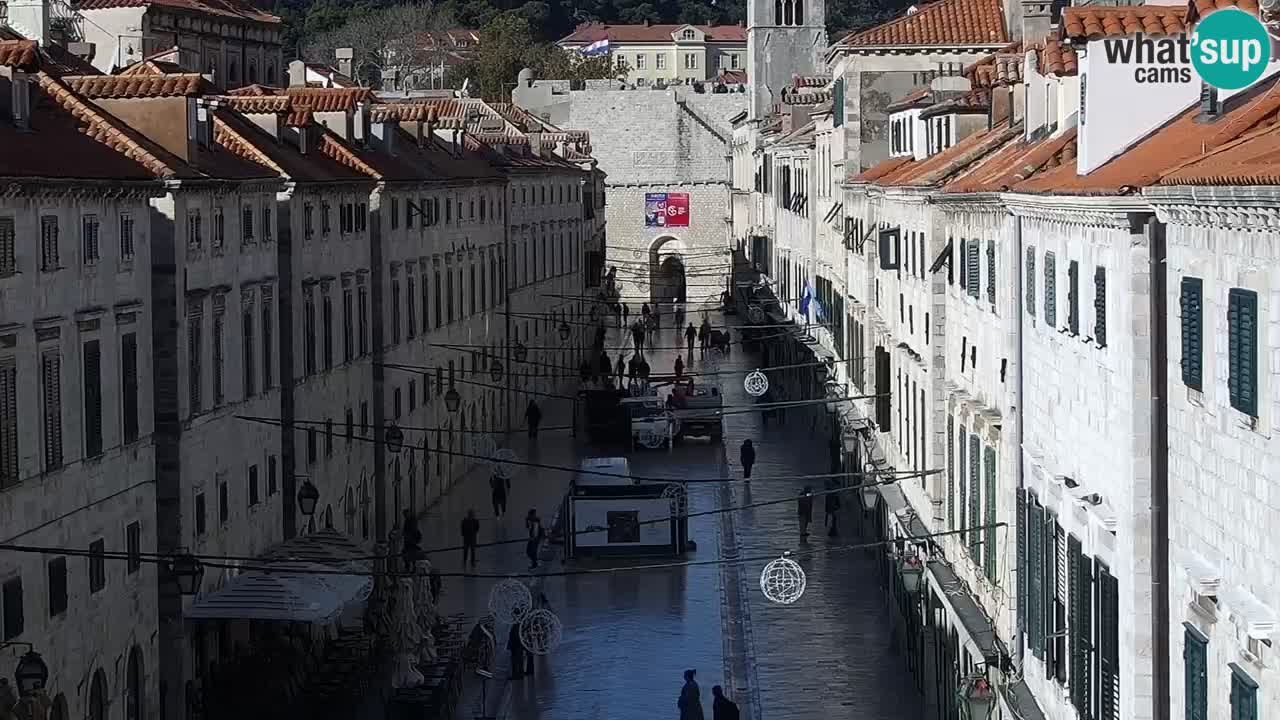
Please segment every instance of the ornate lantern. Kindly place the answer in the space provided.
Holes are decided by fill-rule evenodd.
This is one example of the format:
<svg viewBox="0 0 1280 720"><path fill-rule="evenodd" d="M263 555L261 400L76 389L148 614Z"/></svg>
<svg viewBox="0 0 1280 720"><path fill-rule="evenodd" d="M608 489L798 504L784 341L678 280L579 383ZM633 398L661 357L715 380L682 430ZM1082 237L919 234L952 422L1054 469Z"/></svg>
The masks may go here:
<svg viewBox="0 0 1280 720"><path fill-rule="evenodd" d="M527 361L528 353L527 347L521 342L517 342L513 348L512 352L514 359L518 362L523 363Z"/></svg>
<svg viewBox="0 0 1280 720"><path fill-rule="evenodd" d="M445 399L446 406L449 412L453 413L457 413L460 408L461 400L460 393L454 388L452 387L446 392Z"/></svg>
<svg viewBox="0 0 1280 720"><path fill-rule="evenodd" d="M174 559L171 564L170 569L176 580L181 594L185 596L191 596L196 595L200 587L205 570L202 563L196 558L188 553Z"/></svg>
<svg viewBox="0 0 1280 720"><path fill-rule="evenodd" d="M46 688L49 675L48 667L39 654L33 650L29 650L20 658L14 674L17 688L20 695L25 696Z"/></svg>
<svg viewBox="0 0 1280 720"><path fill-rule="evenodd" d="M300 511L305 516L310 517L314 515L319 498L319 494L318 490L310 480L306 480L297 493L297 500Z"/></svg>
<svg viewBox="0 0 1280 720"><path fill-rule="evenodd" d="M559 335L561 340L567 342L571 334L571 328L567 321L562 321L558 327Z"/></svg>
<svg viewBox="0 0 1280 720"><path fill-rule="evenodd" d="M905 590L910 594L914 594L918 592L921 579L923 572L923 562L915 552L913 552L904 556L901 562L899 570Z"/></svg>
<svg viewBox="0 0 1280 720"><path fill-rule="evenodd" d="M987 720L991 715L995 700L995 692L990 682L985 676L972 676L965 681L960 692L961 709L965 714L966 720Z"/></svg>

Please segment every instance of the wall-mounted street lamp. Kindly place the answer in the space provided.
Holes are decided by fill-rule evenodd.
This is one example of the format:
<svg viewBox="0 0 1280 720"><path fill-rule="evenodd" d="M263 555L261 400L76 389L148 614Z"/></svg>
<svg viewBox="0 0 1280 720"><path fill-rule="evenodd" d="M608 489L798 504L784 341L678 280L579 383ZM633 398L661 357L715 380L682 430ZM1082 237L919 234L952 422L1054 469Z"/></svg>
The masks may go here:
<svg viewBox="0 0 1280 720"><path fill-rule="evenodd" d="M569 325L566 321L562 321L559 327L559 335L562 341L566 341L567 342L571 334L571 329Z"/></svg>
<svg viewBox="0 0 1280 720"><path fill-rule="evenodd" d="M297 493L297 500L299 509L304 516L311 517L314 515L319 498L319 491L311 481L307 478Z"/></svg>
<svg viewBox="0 0 1280 720"><path fill-rule="evenodd" d="M445 398L446 407L450 413L456 413L460 410L461 400L461 396L455 388L451 387L446 393Z"/></svg>
<svg viewBox="0 0 1280 720"><path fill-rule="evenodd" d="M503 375L504 367L500 361L494 358L490 365L490 378L496 383L501 381Z"/></svg>
<svg viewBox="0 0 1280 720"><path fill-rule="evenodd" d="M512 352L514 359L518 362L523 363L527 361L528 353L528 349L523 343L518 341L513 348Z"/></svg>
<svg viewBox="0 0 1280 720"><path fill-rule="evenodd" d="M200 560L189 554L184 554L171 561L170 570L176 580L180 593L185 596L195 596L199 591L205 570Z"/></svg>

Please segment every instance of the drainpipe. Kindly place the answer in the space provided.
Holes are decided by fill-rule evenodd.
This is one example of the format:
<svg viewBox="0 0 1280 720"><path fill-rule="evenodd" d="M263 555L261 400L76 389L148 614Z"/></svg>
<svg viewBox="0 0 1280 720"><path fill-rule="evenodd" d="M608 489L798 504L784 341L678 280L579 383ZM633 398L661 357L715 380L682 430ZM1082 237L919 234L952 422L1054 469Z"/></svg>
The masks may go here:
<svg viewBox="0 0 1280 720"><path fill-rule="evenodd" d="M1168 393L1167 254L1166 225L1152 216L1147 225L1150 244L1152 428L1151 465L1152 481L1152 578L1153 688L1153 720L1168 720L1170 716L1170 638L1169 599L1168 455L1169 449L1168 426Z"/></svg>
<svg viewBox="0 0 1280 720"><path fill-rule="evenodd" d="M1025 312L1025 291L1023 287L1023 273L1017 272L1014 279L1018 320L1015 333L1016 378L1015 383L1015 440L1014 447L1018 448L1018 460L1015 465L1018 490L1025 490L1025 475L1022 449L1024 433L1025 413L1023 404L1025 371L1024 334L1022 330L1023 317ZM1023 218L1016 215L1012 217L1013 225L1012 244L1016 250L1014 266L1019 267L1017 261L1025 257L1025 248L1023 242ZM1015 650L1016 664L1019 669L1024 668L1024 625L1015 620ZM1017 577L1015 581L1019 583L1026 582L1025 578ZM1016 613L1025 613L1025 608L1018 608Z"/></svg>

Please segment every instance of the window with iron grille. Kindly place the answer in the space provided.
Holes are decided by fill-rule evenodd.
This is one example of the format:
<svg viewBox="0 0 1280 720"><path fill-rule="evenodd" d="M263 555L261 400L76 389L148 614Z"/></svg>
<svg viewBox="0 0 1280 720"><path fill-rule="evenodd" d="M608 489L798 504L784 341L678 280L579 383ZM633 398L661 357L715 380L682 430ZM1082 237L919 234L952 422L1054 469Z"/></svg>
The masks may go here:
<svg viewBox="0 0 1280 720"><path fill-rule="evenodd" d="M254 359L254 310L251 304L242 309L242 356L244 397L249 398L257 395L256 378L256 369Z"/></svg>
<svg viewBox="0 0 1280 720"><path fill-rule="evenodd" d="M103 452L101 357L100 340L90 340L82 344L83 401L85 453L86 457L96 457Z"/></svg>
<svg viewBox="0 0 1280 720"><path fill-rule="evenodd" d="M1046 252L1044 260L1044 321L1052 329L1056 329L1056 256L1051 252Z"/></svg>
<svg viewBox="0 0 1280 720"><path fill-rule="evenodd" d="M252 243L254 239L254 227L255 229L253 206L246 204L242 206L242 243Z"/></svg>
<svg viewBox="0 0 1280 720"><path fill-rule="evenodd" d="M91 214L82 216L81 236L82 246L82 264L87 265L95 265L100 259L100 246L99 242L100 236L100 224L97 216Z"/></svg>
<svg viewBox="0 0 1280 720"><path fill-rule="evenodd" d="M224 373L225 365L225 345L224 340L225 318L225 300L215 297L212 330L212 341L213 401L214 407L218 407L224 404L225 400Z"/></svg>
<svg viewBox="0 0 1280 720"><path fill-rule="evenodd" d="M273 335L273 289L269 286L262 286L260 290L261 316L263 379L262 387L265 391L271 389L274 384L273 360L274 356Z"/></svg>
<svg viewBox="0 0 1280 720"><path fill-rule="evenodd" d="M59 246L59 226L57 216L47 215L41 217L41 271L52 272L60 269Z"/></svg>
<svg viewBox="0 0 1280 720"><path fill-rule="evenodd" d="M322 320L322 347L324 368L327 370L333 368L334 353L333 330L333 307L331 294L328 286L322 286L321 292L322 296L321 304Z"/></svg>
<svg viewBox="0 0 1280 720"><path fill-rule="evenodd" d="M1181 369L1182 381L1187 387L1198 391L1202 389L1203 355L1203 281L1199 278L1185 276L1181 279L1180 290L1181 357Z"/></svg>
<svg viewBox="0 0 1280 720"><path fill-rule="evenodd" d="M315 301L313 288L304 286L304 368L306 375L313 375L316 371L317 337Z"/></svg>
<svg viewBox="0 0 1280 720"><path fill-rule="evenodd" d="M257 505L260 501L260 493L258 467L255 463L249 466L247 476L247 489L248 505L251 507Z"/></svg>
<svg viewBox="0 0 1280 720"><path fill-rule="evenodd" d="M133 260L135 255L134 222L132 214L128 213L123 213L119 215L119 237L120 259L123 262L129 262ZM0 226L0 236L4 230Z"/></svg>
<svg viewBox="0 0 1280 720"><path fill-rule="evenodd" d="M16 232L15 219L11 217L0 217L0 278L13 276L17 272L16 255Z"/></svg>
<svg viewBox="0 0 1280 720"><path fill-rule="evenodd" d="M105 566L105 542L101 538L91 542L89 546L88 567L89 590L91 594L102 590L106 585Z"/></svg>
<svg viewBox="0 0 1280 720"><path fill-rule="evenodd" d="M1258 417L1257 379L1258 333L1258 304L1256 292L1239 288L1230 288L1228 296L1228 380L1230 403L1232 407L1252 417Z"/></svg>
<svg viewBox="0 0 1280 720"><path fill-rule="evenodd" d="M56 617L66 612L68 605L67 570L67 564L66 557L58 557L50 560L47 565L49 617Z"/></svg>
<svg viewBox="0 0 1280 720"><path fill-rule="evenodd" d="M362 285L358 288L357 295L357 321L358 325L357 330L357 335L359 346L359 351L361 356L367 355L369 351L368 323L369 319L369 305L368 290L367 286Z"/></svg>
<svg viewBox="0 0 1280 720"><path fill-rule="evenodd" d="M353 291L349 287L343 289L343 356L344 362L350 362L354 355L354 320Z"/></svg>
<svg viewBox="0 0 1280 720"><path fill-rule="evenodd" d="M412 339L417 335L417 320L415 304L417 297L415 276L409 275L406 278L406 309L407 313L406 322L406 332L407 338Z"/></svg>
<svg viewBox="0 0 1280 720"><path fill-rule="evenodd" d="M17 382L16 359L12 356L0 358L0 488L11 486L19 481L19 420L17 400Z"/></svg>
<svg viewBox="0 0 1280 720"><path fill-rule="evenodd" d="M198 301L193 301L188 308L188 387L190 411L191 416L199 415L202 410L202 346L203 320L202 309Z"/></svg>
<svg viewBox="0 0 1280 720"><path fill-rule="evenodd" d="M44 441L43 454L45 471L51 471L62 467L63 459L61 400L60 355L58 349L52 348L41 352L41 376L43 408Z"/></svg>

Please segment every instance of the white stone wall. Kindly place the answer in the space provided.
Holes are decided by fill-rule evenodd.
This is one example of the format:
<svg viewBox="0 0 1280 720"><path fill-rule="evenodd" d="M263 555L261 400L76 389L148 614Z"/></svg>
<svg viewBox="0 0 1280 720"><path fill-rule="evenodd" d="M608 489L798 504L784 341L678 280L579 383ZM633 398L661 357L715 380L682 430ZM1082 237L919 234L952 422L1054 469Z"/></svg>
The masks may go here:
<svg viewBox="0 0 1280 720"><path fill-rule="evenodd" d="M1280 315L1280 280L1275 229L1196 223L1184 215L1174 215L1167 227L1168 256L1167 313L1168 322L1170 574L1170 691L1173 717L1183 717L1185 692L1183 663L1184 623L1189 623L1207 638L1208 717L1228 717L1230 710L1231 671L1228 664L1235 663L1258 684L1259 707L1266 713L1280 702L1274 653L1266 647L1260 658L1246 654L1248 625L1259 613L1232 600L1245 592L1273 614L1280 605L1276 590L1280 571L1273 548L1280 529L1280 509L1270 486L1280 447L1272 431L1280 410L1273 391L1280 381ZM1227 294L1231 288L1244 288L1258 292L1258 345L1259 417L1254 428L1243 413L1231 407L1227 381ZM1203 280L1203 392L1194 391L1182 382L1180 282L1185 275ZM1215 620L1191 608L1203 569L1211 569L1220 586Z"/></svg>
<svg viewBox="0 0 1280 720"><path fill-rule="evenodd" d="M100 539L108 552L125 552L129 524L138 523L140 551L155 549L153 414L151 375L151 243L145 197L105 198L91 195L7 196L0 200L0 217L14 218L19 241L16 252L18 274L0 278L0 362L16 363L18 398L19 483L0 489L0 542L37 547L83 548ZM50 666L49 696L62 696L72 717L85 715L90 681L95 669L107 671L109 701L121 707L126 689L124 669L132 647L142 651L147 699L155 696L157 684L155 564L144 562L133 572L123 560L104 560L105 586L91 594L86 557L67 557L67 610L51 618L48 576L49 555L11 552L0 557L0 584L21 579L24 624L20 633L5 639L32 643ZM61 362L62 468L50 470L44 466L40 354L56 348ZM103 454L89 459L85 457L83 342L96 339L101 343L101 366ZM138 439L126 444L122 433L121 338L126 333L137 334ZM40 217L54 214L59 220L59 270L40 271ZM100 219L100 260L87 265L82 251L81 220L88 213ZM122 255L118 220L122 212L134 218L132 261Z"/></svg>

